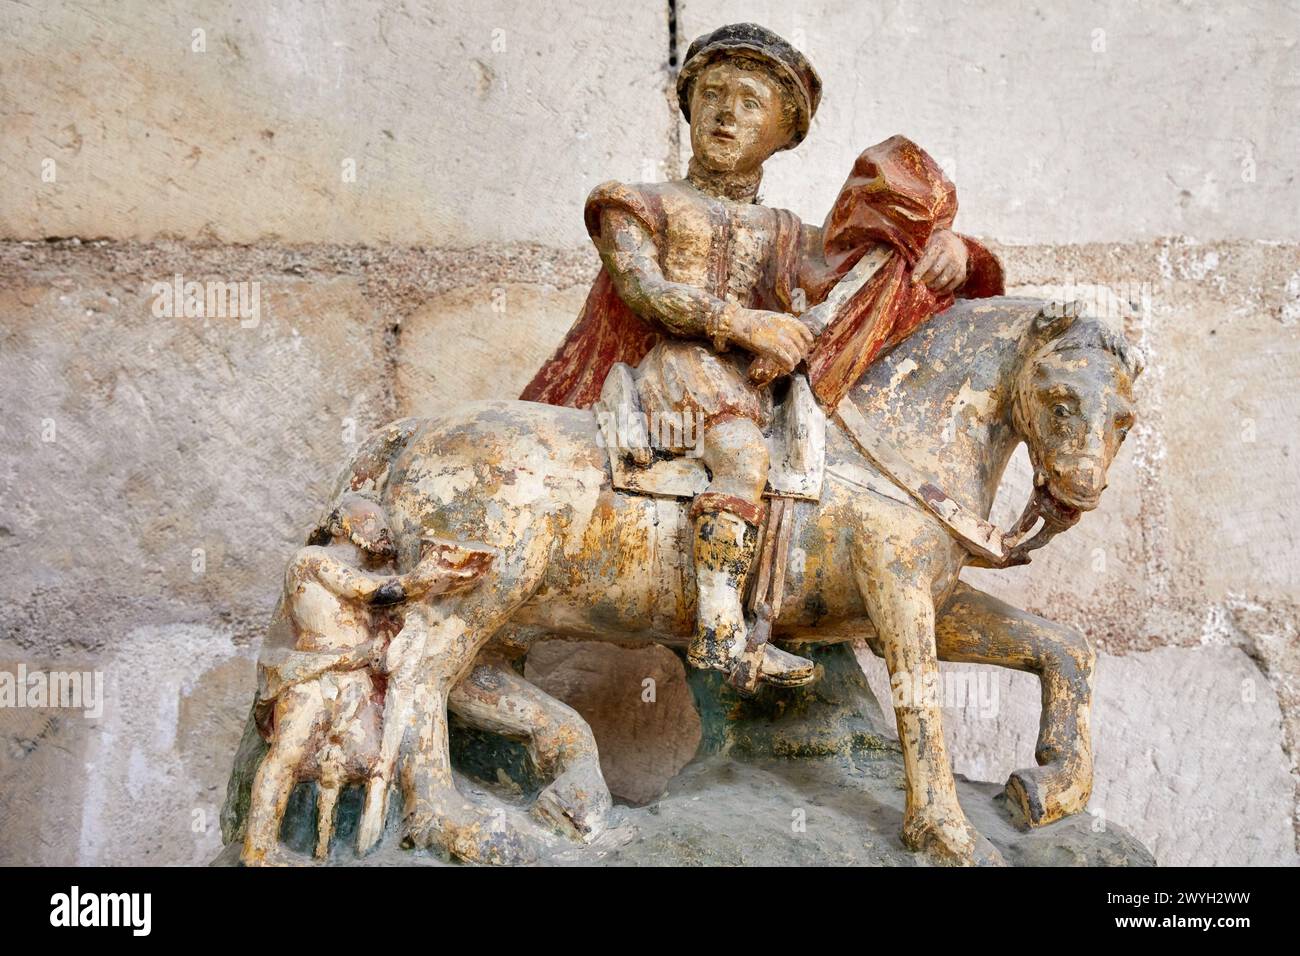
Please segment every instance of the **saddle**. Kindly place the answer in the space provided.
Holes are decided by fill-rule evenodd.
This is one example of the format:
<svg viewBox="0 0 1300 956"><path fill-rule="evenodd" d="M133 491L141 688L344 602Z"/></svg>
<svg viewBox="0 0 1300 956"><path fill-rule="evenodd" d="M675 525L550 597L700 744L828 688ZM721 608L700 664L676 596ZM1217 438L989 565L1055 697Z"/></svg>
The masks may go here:
<svg viewBox="0 0 1300 956"><path fill-rule="evenodd" d="M698 453L700 434L691 431L691 422L674 422L670 428L649 420L642 408L632 370L626 363L615 363L606 377L599 400L592 406L599 424L601 445L607 450L614 489L655 497L691 498L703 491L711 479ZM765 436L769 447L769 471L765 496L818 501L822 492L825 462L826 416L817 403L805 374L794 374L778 389L772 423Z"/></svg>

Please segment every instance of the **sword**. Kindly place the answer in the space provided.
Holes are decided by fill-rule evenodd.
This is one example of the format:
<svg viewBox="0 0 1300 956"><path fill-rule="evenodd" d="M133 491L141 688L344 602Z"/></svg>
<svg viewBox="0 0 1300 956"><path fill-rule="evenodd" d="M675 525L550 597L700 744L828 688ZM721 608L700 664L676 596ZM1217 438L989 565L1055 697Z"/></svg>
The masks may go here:
<svg viewBox="0 0 1300 956"><path fill-rule="evenodd" d="M856 264L833 287L822 302L797 316L815 335L819 335L879 271L894 253L893 248L885 244L877 244L868 250ZM766 357L759 356L751 364L749 373L750 381L759 386L766 386L785 373L776 363Z"/></svg>

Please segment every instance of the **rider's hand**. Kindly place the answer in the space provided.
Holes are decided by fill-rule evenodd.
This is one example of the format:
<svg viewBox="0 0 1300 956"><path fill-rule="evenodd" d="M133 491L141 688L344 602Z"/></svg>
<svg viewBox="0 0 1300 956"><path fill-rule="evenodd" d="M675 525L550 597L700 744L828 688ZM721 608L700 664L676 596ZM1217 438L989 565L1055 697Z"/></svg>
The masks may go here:
<svg viewBox="0 0 1300 956"><path fill-rule="evenodd" d="M969 256L964 241L951 230L940 229L933 232L925 249L913 269L913 279L924 284L933 292L940 295L951 293L961 286L967 276Z"/></svg>
<svg viewBox="0 0 1300 956"><path fill-rule="evenodd" d="M489 550L464 546L455 543L430 539L425 542L424 552L418 564L409 572L399 578L409 599L430 594L440 594L462 589L475 583L494 561L495 553Z"/></svg>
<svg viewBox="0 0 1300 956"><path fill-rule="evenodd" d="M806 355L814 341L813 333L796 317L783 313L754 310L740 310L736 338L741 345L754 354L768 359L779 367L783 373L789 373Z"/></svg>

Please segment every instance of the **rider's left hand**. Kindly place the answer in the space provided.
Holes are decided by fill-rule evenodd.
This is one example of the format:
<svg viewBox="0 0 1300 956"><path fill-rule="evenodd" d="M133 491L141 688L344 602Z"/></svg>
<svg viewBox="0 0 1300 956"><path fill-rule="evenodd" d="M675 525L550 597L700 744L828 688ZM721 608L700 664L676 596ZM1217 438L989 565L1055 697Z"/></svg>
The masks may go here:
<svg viewBox="0 0 1300 956"><path fill-rule="evenodd" d="M922 255L913 269L914 280L924 283L932 292L940 295L954 292L966 280L968 267L968 253L964 241L950 230L939 229L933 232Z"/></svg>

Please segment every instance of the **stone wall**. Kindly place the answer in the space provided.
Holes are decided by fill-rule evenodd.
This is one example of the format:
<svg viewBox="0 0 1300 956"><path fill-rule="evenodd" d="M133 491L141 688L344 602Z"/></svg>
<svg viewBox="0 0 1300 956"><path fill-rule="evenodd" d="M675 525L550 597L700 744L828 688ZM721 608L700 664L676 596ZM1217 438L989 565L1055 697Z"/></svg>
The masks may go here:
<svg viewBox="0 0 1300 956"><path fill-rule="evenodd" d="M1140 422L1115 466L1101 507L1024 569L968 574L979 587L1083 629L1101 652L1095 719L1098 783L1091 810L1141 835L1164 863L1294 862L1300 707L1299 554L1288 512L1300 474L1294 381L1300 372L1300 227L1296 220L1300 6L1162 2L1075 7L818 1L801 7L767 2L644 4L304 4L131 2L5 6L0 95L0 441L0 672L89 670L105 677L104 716L42 707L0 709L0 863L200 863L218 849L217 812L253 685L253 663L285 559L310 527L337 466L370 426L466 398L514 395L573 320L597 263L581 230L580 203L597 181L672 176L685 163L668 62L698 33L733 19L754 19L782 32L808 53L826 80L824 105L805 145L772 161L764 198L817 221L861 148L901 131L931 150L961 186L959 227L994 241L1015 292L1087 299L1144 348ZM958 770L991 781L1029 760L1037 713L1034 681L999 674L996 714L972 705L947 711ZM641 800L682 759L685 695L660 691L663 715L606 738L611 774ZM154 285L181 280L258 283L256 316L202 319L164 313ZM1024 461L1015 463L996 511L1005 521L1028 492ZM552 651L549 674L594 673ZM591 687L578 696L594 713L605 705Z"/></svg>

